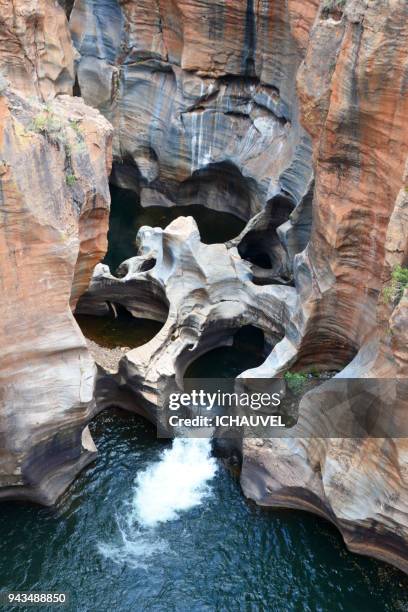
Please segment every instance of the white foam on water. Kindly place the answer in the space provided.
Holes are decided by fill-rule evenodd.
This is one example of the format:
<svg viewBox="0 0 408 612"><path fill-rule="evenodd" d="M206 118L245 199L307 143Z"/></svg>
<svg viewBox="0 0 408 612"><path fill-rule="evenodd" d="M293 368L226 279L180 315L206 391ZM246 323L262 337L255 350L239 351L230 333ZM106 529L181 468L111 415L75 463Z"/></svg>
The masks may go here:
<svg viewBox="0 0 408 612"><path fill-rule="evenodd" d="M120 541L117 543L98 543L98 550L102 556L119 565L125 564L133 568L147 569L151 560L158 554L169 551L169 547L165 541L159 538L155 538L153 534L149 534L143 533L137 530L131 533L121 529L118 522L120 534Z"/></svg>
<svg viewBox="0 0 408 612"><path fill-rule="evenodd" d="M210 491L209 482L215 475L217 468L216 460L211 455L211 444L209 439L183 439L179 438L174 440L172 447L164 451L160 461L152 464L136 477L136 486L133 501L134 517L142 526L151 527L159 523L176 519L180 513L200 504Z"/></svg>
<svg viewBox="0 0 408 612"><path fill-rule="evenodd" d="M175 439L171 448L165 450L162 454L160 460L152 463L136 477L133 499L125 507L125 513L116 518L120 537L116 543L98 543L98 549L101 555L117 564L125 564L135 568L148 568L149 562L153 562L154 557L164 552L171 553L167 542L155 534L155 528L161 523L178 518L180 513L201 504L211 492L209 482L215 476L217 469L216 460L211 455L211 443L209 439Z"/></svg>

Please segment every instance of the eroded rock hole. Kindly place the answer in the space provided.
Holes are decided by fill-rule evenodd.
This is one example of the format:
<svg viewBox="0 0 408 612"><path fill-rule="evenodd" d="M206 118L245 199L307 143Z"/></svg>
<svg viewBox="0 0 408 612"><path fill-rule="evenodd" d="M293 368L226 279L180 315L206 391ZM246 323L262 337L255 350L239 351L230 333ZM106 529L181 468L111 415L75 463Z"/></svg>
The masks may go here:
<svg viewBox="0 0 408 612"><path fill-rule="evenodd" d="M227 162L209 164L205 167L194 172L192 176L181 184L176 195L176 202L181 205L199 205L210 209L210 216L212 210L227 213L235 220L236 217L247 222L257 209L259 205L256 184L252 179L243 176L239 169L234 164ZM233 238L236 234L229 236L226 240ZM232 229L236 231L235 225Z"/></svg>
<svg viewBox="0 0 408 612"><path fill-rule="evenodd" d="M153 338L159 332L164 323L143 318L135 318L123 307L116 303L108 316L99 316L84 314L76 314L75 317L85 337L89 340L104 348L113 349L120 347L124 347L129 349L141 346Z"/></svg>
<svg viewBox="0 0 408 612"><path fill-rule="evenodd" d="M272 264L271 255L264 251L263 248L264 237L263 232L251 232L239 246L239 252L242 258L245 259L256 266L265 269L272 269Z"/></svg>
<svg viewBox="0 0 408 612"><path fill-rule="evenodd" d="M276 282L288 283L291 279L291 263L287 252L282 244L276 230L287 221L293 209L293 203L284 196L278 196L269 202L265 210L245 235L238 246L239 255L252 264L254 276L253 283L261 285Z"/></svg>
<svg viewBox="0 0 408 612"><path fill-rule="evenodd" d="M64 10L66 13L68 20L70 16L73 8L74 2L74 0L58 0L58 2Z"/></svg>
<svg viewBox="0 0 408 612"><path fill-rule="evenodd" d="M198 226L202 241L207 244L223 243L239 235L245 226L245 222L234 215L228 213L212 210L201 205L177 206L170 207L158 206L141 207L138 195L133 191L111 186L111 193L112 198L108 239L108 250L104 261L110 268L113 274L123 261L137 255L136 236L139 229L144 225L164 228L175 219L181 216L193 216Z"/></svg>
<svg viewBox="0 0 408 612"><path fill-rule="evenodd" d="M232 346L226 346L220 347L210 350L196 359L186 370L184 378L234 378L244 371L251 368L255 368L261 365L265 359L270 349L266 344L264 334L262 330L252 325L248 325L243 327L234 334Z"/></svg>
<svg viewBox="0 0 408 612"><path fill-rule="evenodd" d="M75 80L73 88L73 96L76 97L81 97L81 91L78 78L78 75L76 75L75 78Z"/></svg>
<svg viewBox="0 0 408 612"><path fill-rule="evenodd" d="M156 264L156 259L153 258L145 260L140 267L140 272L145 272L150 270L153 269Z"/></svg>

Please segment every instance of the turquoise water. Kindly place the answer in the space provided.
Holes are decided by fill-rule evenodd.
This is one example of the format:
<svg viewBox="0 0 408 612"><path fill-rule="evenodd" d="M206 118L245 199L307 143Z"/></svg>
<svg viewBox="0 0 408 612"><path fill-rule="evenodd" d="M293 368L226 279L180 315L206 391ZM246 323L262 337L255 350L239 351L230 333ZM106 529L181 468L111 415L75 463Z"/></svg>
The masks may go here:
<svg viewBox="0 0 408 612"><path fill-rule="evenodd" d="M54 510L14 504L2 504L0 518L0 580L2 589L68 591L71 603L64 609L75 611L150 611L259 610L376 612L408 609L408 580L400 572L382 564L347 552L338 533L328 524L310 515L297 512L265 511L244 500L238 484L220 463L198 503L169 520L146 525L136 519L135 504L141 502L134 493L136 476L160 461L165 450L170 451L171 443L158 442L154 429L138 417L114 411L101 414L91 427L100 451L99 460L83 472ZM179 471L171 485L175 485L184 477Z"/></svg>

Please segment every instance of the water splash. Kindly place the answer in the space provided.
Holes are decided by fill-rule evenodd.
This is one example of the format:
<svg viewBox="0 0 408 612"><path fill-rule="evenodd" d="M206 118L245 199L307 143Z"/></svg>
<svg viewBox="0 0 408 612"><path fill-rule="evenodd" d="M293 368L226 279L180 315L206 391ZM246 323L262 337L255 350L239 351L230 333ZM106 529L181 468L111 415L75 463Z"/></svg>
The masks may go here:
<svg viewBox="0 0 408 612"><path fill-rule="evenodd" d="M136 477L134 493L131 502L127 504L125 513L117 521L120 536L118 543L98 543L98 550L105 557L118 564L125 563L133 567L146 568L156 555L169 550L167 542L154 533L159 524L177 519L181 513L201 504L211 492L210 482L217 472L217 462L211 455L211 443L209 439L175 439L171 448L165 450L158 461L152 463Z"/></svg>
<svg viewBox="0 0 408 612"><path fill-rule="evenodd" d="M133 502L135 517L140 524L149 527L153 526L160 522L177 519L179 513L200 504L210 490L208 483L215 475L217 467L216 461L211 455L211 448L209 439L175 439L172 447L164 452L160 461L151 465L137 476L135 492Z"/></svg>
<svg viewBox="0 0 408 612"><path fill-rule="evenodd" d="M97 547L100 554L105 558L119 565L126 565L135 569L148 569L149 565L157 555L170 552L169 547L166 541L149 533L144 533L138 529L131 532L127 527L121 526L121 520L117 517L117 523L119 531L118 541L109 543L100 542Z"/></svg>

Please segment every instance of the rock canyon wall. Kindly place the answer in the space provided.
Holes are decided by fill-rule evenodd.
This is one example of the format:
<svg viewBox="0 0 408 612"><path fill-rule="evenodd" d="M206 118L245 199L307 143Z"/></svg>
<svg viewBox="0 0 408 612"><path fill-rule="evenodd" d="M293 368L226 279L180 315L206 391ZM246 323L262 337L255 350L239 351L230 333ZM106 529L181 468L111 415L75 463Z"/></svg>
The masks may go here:
<svg viewBox="0 0 408 612"><path fill-rule="evenodd" d="M0 70L3 77L10 79L14 88L19 89L26 96L40 97L45 100L60 94L71 94L74 81L74 59L75 51L72 45L71 39L64 12L55 3L48 0L34 0L11 2L7 0L2 0L0 4Z"/></svg>
<svg viewBox="0 0 408 612"><path fill-rule="evenodd" d="M281 195L287 200L285 210L277 211L286 223L293 208L301 203L311 186L311 141L299 123L295 79L307 40L307 33L317 8L317 2L309 2L306 11L300 11L296 3L252 2L159 2L148 0L141 3L110 1L102 3L83 0L75 2L70 21L73 40L80 54L78 65L78 84L85 101L97 107L115 127L113 182L136 191L143 205L201 204L217 210L229 211L246 221L264 209L266 203L279 208ZM310 229L310 211L305 211L294 223L296 230L289 223L286 250L292 255L305 247ZM269 254L277 276L290 274L291 263L278 240L279 245L269 247ZM277 231L272 228L270 246Z"/></svg>
<svg viewBox="0 0 408 612"><path fill-rule="evenodd" d="M97 111L86 107L82 100L65 95L73 89L73 51L63 10L49 2L3 2L1 8L0 30L2 34L0 65L11 83L3 77L0 98L0 142L1 158L0 181L0 294L2 321L0 336L0 498L23 498L47 504L54 502L78 472L94 455L95 450L85 428L95 407L94 394L95 365L88 353L84 339L72 315L70 306L86 288L95 265L105 253L110 201L107 178L110 167L111 126Z"/></svg>
<svg viewBox="0 0 408 612"><path fill-rule="evenodd" d="M408 373L408 294L387 299L396 267L408 264L407 125L408 8L403 0L284 0L274 1L118 0L61 2L35 1L0 4L0 69L5 79L1 95L1 274L3 306L0 433L1 445L0 497L24 497L51 504L93 454L86 426L97 410L109 404L109 393L127 390L123 405L151 416L162 406L166 392L198 355L230 341L234 331L249 323L263 330L271 350L263 365L250 373L255 377L281 376L289 370L336 370L339 378L405 378ZM299 416L308 429L306 438L244 441L241 481L244 493L261 505L307 509L334 521L352 550L374 555L408 570L408 446L404 438L331 439L323 433L321 417L332 398L329 381L302 399ZM197 204L234 214L248 223L242 234L226 244L204 245L192 217L179 218L164 230L144 227L139 232L139 255L123 263L116 272L99 263L106 248L111 129L113 125L113 183L131 189L142 206L172 206ZM125 355L114 377L102 377L95 404L96 368L68 306L84 312L106 315L110 303L121 304L134 315L156 319L165 325L150 343ZM404 423L405 397L397 397L392 406ZM267 271L259 264L261 255L271 263Z"/></svg>
<svg viewBox="0 0 408 612"><path fill-rule="evenodd" d="M321 12L312 29L306 56L298 75L298 89L303 123L313 138L315 181L312 234L307 249L296 258L294 267L299 295L298 310L290 333L272 354L263 370L272 377L291 367L312 366L341 369L339 378L384 378L384 390L391 379L407 377L407 290L398 303L385 299L395 265L407 266L406 193L407 128L404 120L407 110L406 82L407 4L402 2L349 2L340 10ZM311 438L283 441L269 441L259 447L251 441L246 443L242 481L244 491L260 504L303 508L325 516L339 527L350 549L386 559L407 571L408 445L405 438L364 440L316 438L320 430L318 416L325 413L333 399L332 390L329 382L317 393L311 392L301 405L300 412L308 425ZM387 396L391 418L398 416L401 435L406 431L407 410L406 389L404 394Z"/></svg>

